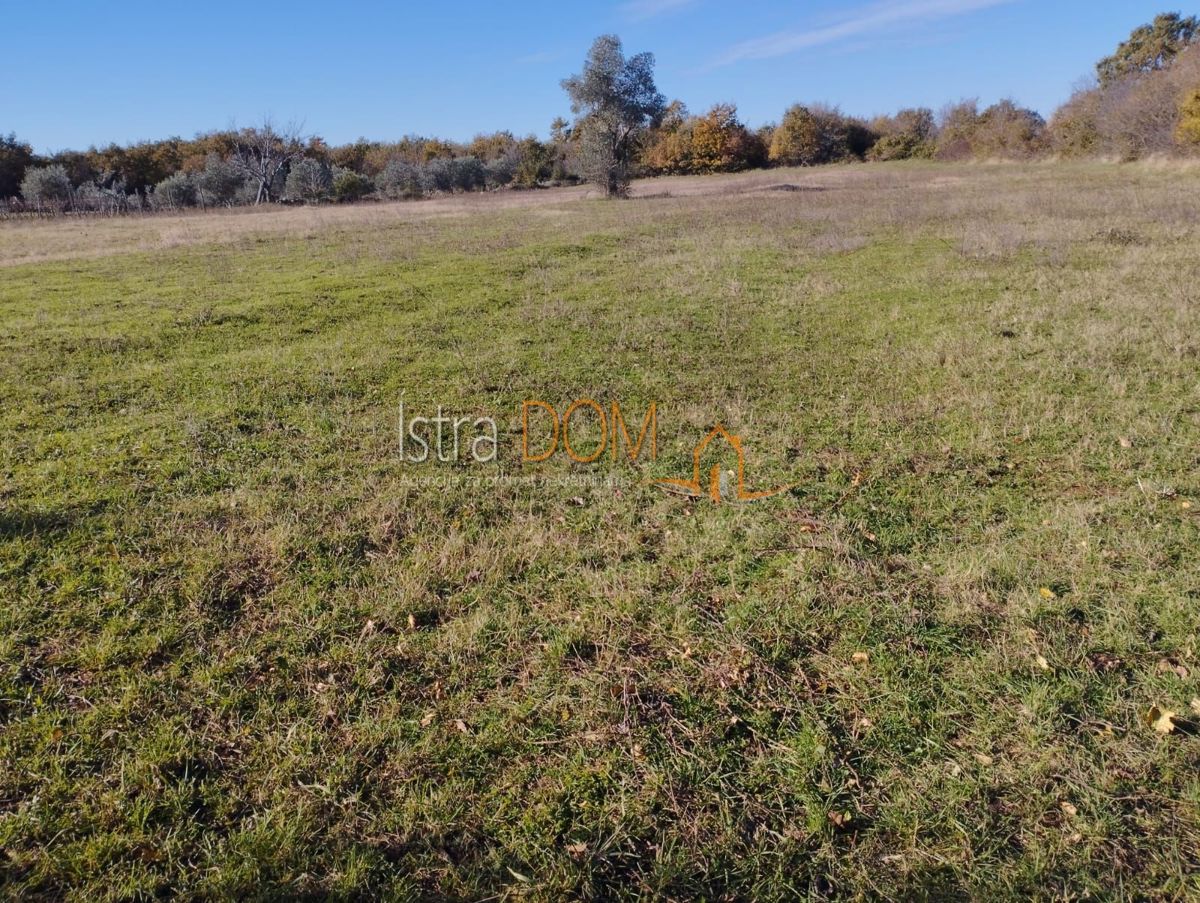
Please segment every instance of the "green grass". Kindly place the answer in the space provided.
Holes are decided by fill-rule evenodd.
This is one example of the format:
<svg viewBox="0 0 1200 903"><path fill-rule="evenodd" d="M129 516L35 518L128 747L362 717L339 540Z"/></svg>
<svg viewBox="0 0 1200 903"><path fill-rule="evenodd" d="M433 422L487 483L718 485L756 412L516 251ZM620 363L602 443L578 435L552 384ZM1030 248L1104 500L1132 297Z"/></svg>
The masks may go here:
<svg viewBox="0 0 1200 903"><path fill-rule="evenodd" d="M713 191L611 203L564 198L390 221L365 207L362 220L253 232L254 216L229 215L191 242L104 251L105 222L94 223L98 254L0 267L0 889L12 896L93 900L167 897L622 898L1188 898L1200 893L1200 741L1189 728L1158 734L1143 719L1154 704L1187 717L1199 692L1200 391L1197 387L1200 251L1196 172L1096 166L948 167L861 167L710 180ZM520 402L533 397L564 406L586 396L636 415L658 403L660 458L637 466L520 463ZM755 505L713 505L661 491L649 479L687 475L693 444L718 420L746 439L750 489L795 484L787 494ZM496 416L502 429L496 465L402 465L394 436L400 399L414 412ZM762 178L828 190L760 191ZM471 481L500 475L542 477L538 483Z"/></svg>

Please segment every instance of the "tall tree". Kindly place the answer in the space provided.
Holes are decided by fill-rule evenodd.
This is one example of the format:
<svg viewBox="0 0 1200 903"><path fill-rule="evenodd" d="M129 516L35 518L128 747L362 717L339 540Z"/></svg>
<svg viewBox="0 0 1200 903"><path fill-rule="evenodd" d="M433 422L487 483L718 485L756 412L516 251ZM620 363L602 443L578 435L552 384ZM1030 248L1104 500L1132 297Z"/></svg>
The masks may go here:
<svg viewBox="0 0 1200 903"><path fill-rule="evenodd" d="M611 34L596 39L587 56L582 72L563 80L561 84L570 97L573 111L577 116L576 133L580 138L580 161L586 178L604 187L607 197L618 197L627 193L632 162L640 141L648 129L663 113L666 99L657 89L653 78L654 58L651 53L642 53L626 59L619 39Z"/></svg>
<svg viewBox="0 0 1200 903"><path fill-rule="evenodd" d="M1097 63L1097 74L1101 85L1107 85L1131 74L1148 72L1167 68L1180 51L1200 38L1200 21L1194 16L1184 17L1179 13L1166 13L1156 16L1152 23L1137 27L1127 40L1121 43L1114 54Z"/></svg>
<svg viewBox="0 0 1200 903"><path fill-rule="evenodd" d="M274 191L292 161L303 155L304 146L297 127L291 126L281 132L277 131L269 120L259 127L245 128L238 132L230 161L240 173L257 186L256 203L275 200Z"/></svg>

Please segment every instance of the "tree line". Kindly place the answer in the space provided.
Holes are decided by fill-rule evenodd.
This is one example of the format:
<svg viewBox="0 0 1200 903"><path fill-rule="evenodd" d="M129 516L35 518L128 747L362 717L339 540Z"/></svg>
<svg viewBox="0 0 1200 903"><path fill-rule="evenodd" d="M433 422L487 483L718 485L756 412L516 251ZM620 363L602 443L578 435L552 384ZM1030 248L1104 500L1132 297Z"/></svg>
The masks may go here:
<svg viewBox="0 0 1200 903"><path fill-rule="evenodd" d="M580 73L563 80L575 120L555 119L546 140L504 131L480 135L465 143L413 136L394 142L360 140L340 147L268 121L254 127L40 156L14 135L0 136L0 201L9 210L118 212L279 202L307 203L414 198L446 193L593 182L611 196L622 195L634 176L731 172L770 166L805 166L852 161L1011 159L1099 156L1131 160L1155 154L1195 154L1200 148L1200 20L1169 12L1138 28L1096 67L1096 76L1047 120L1009 99L984 108L970 100L949 104L938 113L924 107L869 119L846 115L826 104L797 104L785 110L779 122L754 129L741 122L735 104L719 104L696 116L680 101L667 102L654 82L654 56L644 52L627 58L615 35L596 39Z"/></svg>

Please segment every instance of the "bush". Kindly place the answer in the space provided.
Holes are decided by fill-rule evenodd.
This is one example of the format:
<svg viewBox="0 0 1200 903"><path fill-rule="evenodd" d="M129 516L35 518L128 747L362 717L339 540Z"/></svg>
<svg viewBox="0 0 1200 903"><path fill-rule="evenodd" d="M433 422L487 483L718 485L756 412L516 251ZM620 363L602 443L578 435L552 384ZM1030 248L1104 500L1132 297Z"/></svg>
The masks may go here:
<svg viewBox="0 0 1200 903"><path fill-rule="evenodd" d="M28 202L40 205L44 203L65 203L72 197L72 185L64 167L60 165L51 166L28 169L20 184L21 195Z"/></svg>
<svg viewBox="0 0 1200 903"><path fill-rule="evenodd" d="M1180 118L1176 131L1176 139L1179 144L1188 147L1200 147L1200 86L1184 94L1179 106Z"/></svg>
<svg viewBox="0 0 1200 903"><path fill-rule="evenodd" d="M1100 92L1094 89L1083 89L1077 91L1067 102L1054 113L1047 128L1048 139L1054 152L1066 157L1082 157L1098 153L1101 147L1101 134L1098 121L1101 97Z"/></svg>
<svg viewBox="0 0 1200 903"><path fill-rule="evenodd" d="M351 202L359 200L371 193L374 187L372 181L365 176L350 169L335 168L333 175L332 192L335 199L339 202Z"/></svg>
<svg viewBox="0 0 1200 903"><path fill-rule="evenodd" d="M848 156L861 161L867 159L869 154L879 139L879 133L873 129L862 119L855 117L845 117L843 121L845 140L845 148Z"/></svg>
<svg viewBox="0 0 1200 903"><path fill-rule="evenodd" d="M518 143L510 131L501 131L490 134L478 134L466 148L467 155L478 158L486 164L512 154Z"/></svg>
<svg viewBox="0 0 1200 903"><path fill-rule="evenodd" d="M536 137L530 136L520 141L515 148L515 166L513 172L513 180L516 185L526 188L536 187L544 179L550 176L553 156L551 147L542 143Z"/></svg>
<svg viewBox="0 0 1200 903"><path fill-rule="evenodd" d="M1026 159L1046 149L1046 125L1041 116L1034 111L1020 107L1007 98L979 113L976 100L966 100L944 108L936 146L936 156L940 159L950 160L1003 158L1010 159Z"/></svg>
<svg viewBox="0 0 1200 903"><path fill-rule="evenodd" d="M933 112L926 108L903 110L891 117L880 117L872 122L871 129L879 136L868 153L868 159L882 161L932 157L935 148L936 128Z"/></svg>
<svg viewBox="0 0 1200 903"><path fill-rule="evenodd" d="M783 165L804 166L836 162L851 156L849 141L849 121L835 108L820 106L807 107L796 105L786 111L782 121L773 133L769 154L770 161Z"/></svg>
<svg viewBox="0 0 1200 903"><path fill-rule="evenodd" d="M375 183L378 190L384 197L392 199L420 198L423 193L421 174L417 167L403 160L394 159L387 162L380 174L376 178Z"/></svg>
<svg viewBox="0 0 1200 903"><path fill-rule="evenodd" d="M487 186L495 188L510 184L515 177L520 160L517 149L513 147L503 155L485 164L485 178Z"/></svg>
<svg viewBox="0 0 1200 903"><path fill-rule="evenodd" d="M934 156L943 160L959 160L971 158L973 151L973 137L979 121L978 102L972 98L948 105L941 112Z"/></svg>
<svg viewBox="0 0 1200 903"><path fill-rule="evenodd" d="M75 190L71 205L77 210L108 214L122 213L140 209L142 199L136 193L130 194L126 192L124 181L116 180L110 185L106 186L96 182L88 182L81 185Z"/></svg>
<svg viewBox="0 0 1200 903"><path fill-rule="evenodd" d="M704 115L693 120L689 131L690 147L687 152L690 171L707 173L740 171L749 167L762 165L766 160L766 151L756 135L748 131L738 118L736 105L728 104L717 104Z"/></svg>
<svg viewBox="0 0 1200 903"><path fill-rule="evenodd" d="M477 157L471 156L455 157L448 162L448 171L451 191L471 191L483 189L486 185L487 172L485 166Z"/></svg>
<svg viewBox="0 0 1200 903"><path fill-rule="evenodd" d="M302 201L308 203L317 203L331 195L333 183L332 169L325 163L305 156L291 164L285 183L283 196L287 199Z"/></svg>
<svg viewBox="0 0 1200 903"><path fill-rule="evenodd" d="M10 134L6 137L0 134L0 201L12 197L18 193L27 168L33 160L32 146L18 140L15 134Z"/></svg>
<svg viewBox="0 0 1200 903"><path fill-rule="evenodd" d="M641 164L653 174L678 174L691 172L693 165L693 138L694 120L690 120L666 125L656 131L651 142L642 155Z"/></svg>
<svg viewBox="0 0 1200 903"><path fill-rule="evenodd" d="M986 158L1025 159L1038 154L1045 146L1045 121L1037 112L1017 106L1013 101L1005 99L986 109L980 116L972 141L974 156Z"/></svg>
<svg viewBox="0 0 1200 903"><path fill-rule="evenodd" d="M197 190L196 185L191 176L181 172L169 176L161 181L155 186L152 198L154 207L160 209L173 209L194 206L197 202Z"/></svg>
<svg viewBox="0 0 1200 903"><path fill-rule="evenodd" d="M454 187L454 173L451 161L444 158L436 158L429 161L420 168L421 189L423 193L452 192Z"/></svg>
<svg viewBox="0 0 1200 903"><path fill-rule="evenodd" d="M244 182L244 178L235 167L215 153L211 153L206 157L203 169L193 177L197 193L197 202L204 206L229 206L235 203Z"/></svg>

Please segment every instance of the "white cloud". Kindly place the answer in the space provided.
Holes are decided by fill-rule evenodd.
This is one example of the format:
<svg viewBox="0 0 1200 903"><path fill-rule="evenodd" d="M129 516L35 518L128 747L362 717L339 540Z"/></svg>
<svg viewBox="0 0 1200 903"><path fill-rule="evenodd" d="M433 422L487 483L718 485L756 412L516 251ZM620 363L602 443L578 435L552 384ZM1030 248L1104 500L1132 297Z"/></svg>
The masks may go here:
<svg viewBox="0 0 1200 903"><path fill-rule="evenodd" d="M620 6L621 13L628 19L635 21L641 21L677 11L694 4L697 0L629 0Z"/></svg>
<svg viewBox="0 0 1200 903"><path fill-rule="evenodd" d="M882 0L858 11L852 17L827 26L803 30L779 32L738 44L714 61L715 67L747 60L758 60L772 58L866 34L897 25L938 20L1008 3L1015 0Z"/></svg>

